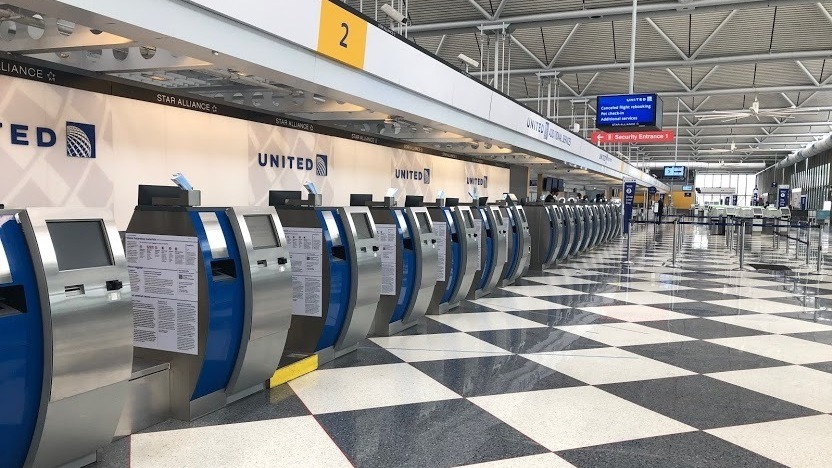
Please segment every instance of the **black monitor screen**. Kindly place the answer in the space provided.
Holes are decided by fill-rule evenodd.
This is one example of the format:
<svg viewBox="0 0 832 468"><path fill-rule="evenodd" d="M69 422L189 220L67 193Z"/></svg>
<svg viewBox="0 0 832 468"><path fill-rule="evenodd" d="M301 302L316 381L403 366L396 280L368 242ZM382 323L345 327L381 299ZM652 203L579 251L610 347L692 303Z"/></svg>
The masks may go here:
<svg viewBox="0 0 832 468"><path fill-rule="evenodd" d="M350 201L350 206L366 206L374 200L372 194L351 194Z"/></svg>
<svg viewBox="0 0 832 468"><path fill-rule="evenodd" d="M373 238L372 231L369 219L365 213L351 213L352 220L355 227L357 239L369 239Z"/></svg>
<svg viewBox="0 0 832 468"><path fill-rule="evenodd" d="M424 234L432 233L432 225L428 215L426 212L416 212L416 216L418 221L420 232Z"/></svg>
<svg viewBox="0 0 832 468"><path fill-rule="evenodd" d="M252 242L253 249L275 248L279 246L279 241L270 215L249 215L244 217Z"/></svg>
<svg viewBox="0 0 832 468"><path fill-rule="evenodd" d="M467 210L463 210L466 225L469 229L473 229L474 227L473 217L471 212Z"/></svg>
<svg viewBox="0 0 832 468"><path fill-rule="evenodd" d="M113 266L113 260L106 234L103 221L99 220L87 220L83 221L47 221L47 227L55 250L59 271L84 269L109 266Z"/></svg>
<svg viewBox="0 0 832 468"><path fill-rule="evenodd" d="M407 195L405 198L405 207L419 207L423 206L423 202L424 198L423 196L419 196Z"/></svg>

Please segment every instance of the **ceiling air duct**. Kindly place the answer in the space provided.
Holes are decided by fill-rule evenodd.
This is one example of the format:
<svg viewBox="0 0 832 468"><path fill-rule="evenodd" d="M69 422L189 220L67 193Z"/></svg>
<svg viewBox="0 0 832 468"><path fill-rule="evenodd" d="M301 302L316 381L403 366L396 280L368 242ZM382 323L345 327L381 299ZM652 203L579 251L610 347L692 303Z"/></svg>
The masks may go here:
<svg viewBox="0 0 832 468"><path fill-rule="evenodd" d="M774 169L781 169L795 164L828 150L832 149L832 133L819 140L811 143L802 149L796 151L774 165Z"/></svg>

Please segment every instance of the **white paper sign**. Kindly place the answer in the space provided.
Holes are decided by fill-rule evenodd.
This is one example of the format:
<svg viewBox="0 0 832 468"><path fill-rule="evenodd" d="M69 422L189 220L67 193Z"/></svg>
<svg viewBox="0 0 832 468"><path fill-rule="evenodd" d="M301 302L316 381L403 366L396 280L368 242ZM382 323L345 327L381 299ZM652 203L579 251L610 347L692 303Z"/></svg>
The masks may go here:
<svg viewBox="0 0 832 468"><path fill-rule="evenodd" d="M304 228L284 227L286 239L286 247L290 254L292 272L293 294L292 301L293 315L323 317L323 283L322 279L323 247L323 232L321 228Z"/></svg>
<svg viewBox="0 0 832 468"><path fill-rule="evenodd" d="M482 270L483 268L482 262L483 258L482 252L483 246L484 233L482 231L482 220L474 220L474 230L473 232L477 234L477 260L478 270Z"/></svg>
<svg viewBox="0 0 832 468"><path fill-rule="evenodd" d="M438 281L446 281L446 246L448 234L447 227L445 222L433 222L433 230L436 236L437 241L436 246L438 252L437 271L437 275L436 277Z"/></svg>
<svg viewBox="0 0 832 468"><path fill-rule="evenodd" d="M381 248L381 264L382 270L381 295L398 295L397 268L397 255L398 241L397 228L395 224L376 224L378 238Z"/></svg>
<svg viewBox="0 0 832 468"><path fill-rule="evenodd" d="M199 250L197 237L170 236L127 233L126 238L126 254L131 285L134 322L134 346L139 347L186 354L198 355L198 266Z"/></svg>

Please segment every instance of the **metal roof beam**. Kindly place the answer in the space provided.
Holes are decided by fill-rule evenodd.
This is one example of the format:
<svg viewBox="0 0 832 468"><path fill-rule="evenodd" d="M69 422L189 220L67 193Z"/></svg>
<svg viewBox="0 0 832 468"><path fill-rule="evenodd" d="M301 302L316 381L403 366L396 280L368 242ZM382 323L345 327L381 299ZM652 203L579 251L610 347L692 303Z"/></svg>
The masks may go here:
<svg viewBox="0 0 832 468"><path fill-rule="evenodd" d="M683 60L668 60L636 62L635 69L686 68L705 66L725 65L766 62L827 59L832 58L832 50L822 50L752 54L721 56ZM629 64L621 62L588 64L534 69L518 69L512 70L512 76L544 74L553 72L566 73L594 72L599 71L621 71L629 69ZM472 72L472 76L488 75L488 72Z"/></svg>
<svg viewBox="0 0 832 468"><path fill-rule="evenodd" d="M675 43L651 18L646 18L646 22L653 27L656 31L675 52L684 60L688 60L689 58Z"/></svg>
<svg viewBox="0 0 832 468"><path fill-rule="evenodd" d="M738 10L732 10L720 23L703 41L691 55L690 58L693 59L697 57L705 48L716 36L730 20L734 17Z"/></svg>
<svg viewBox="0 0 832 468"><path fill-rule="evenodd" d="M493 20L495 18L490 14L475 0L468 0L468 1L485 19L489 20ZM480 21L480 24L482 24L482 21Z"/></svg>
<svg viewBox="0 0 832 468"><path fill-rule="evenodd" d="M556 52L549 64L548 69L551 69L555 64L557 60L561 55L579 28L580 24L575 24Z"/></svg>
<svg viewBox="0 0 832 468"><path fill-rule="evenodd" d="M506 21L518 28L531 28L561 24L568 24L630 20L632 12L632 6L626 6L599 8L534 14L494 19L479 6L478 10L491 20L484 21L477 19L417 25L410 26L408 32L410 36L434 36L447 33L453 34L475 30L480 26L497 25ZM765 8L783 5L808 4L817 2L813 0L693 0L683 4L676 2L668 2L639 5L637 15L641 17L653 17L687 15L695 13L734 10L738 8ZM474 5L476 0L469 0Z"/></svg>

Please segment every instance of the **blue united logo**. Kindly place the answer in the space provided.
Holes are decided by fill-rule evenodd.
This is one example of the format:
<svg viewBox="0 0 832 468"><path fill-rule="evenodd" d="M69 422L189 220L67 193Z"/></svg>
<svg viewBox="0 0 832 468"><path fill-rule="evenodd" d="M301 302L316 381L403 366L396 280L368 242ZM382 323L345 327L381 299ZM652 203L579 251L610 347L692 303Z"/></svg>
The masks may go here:
<svg viewBox="0 0 832 468"><path fill-rule="evenodd" d="M316 157L316 174L319 176L328 176L328 155L318 154Z"/></svg>
<svg viewBox="0 0 832 468"><path fill-rule="evenodd" d="M431 169L427 168L425 168L424 171L424 175L423 180L424 184L430 184L431 182Z"/></svg>
<svg viewBox="0 0 832 468"><path fill-rule="evenodd" d="M96 158L96 149L95 126L90 124L86 124L74 122L66 122L66 153L67 157L84 158Z"/></svg>

